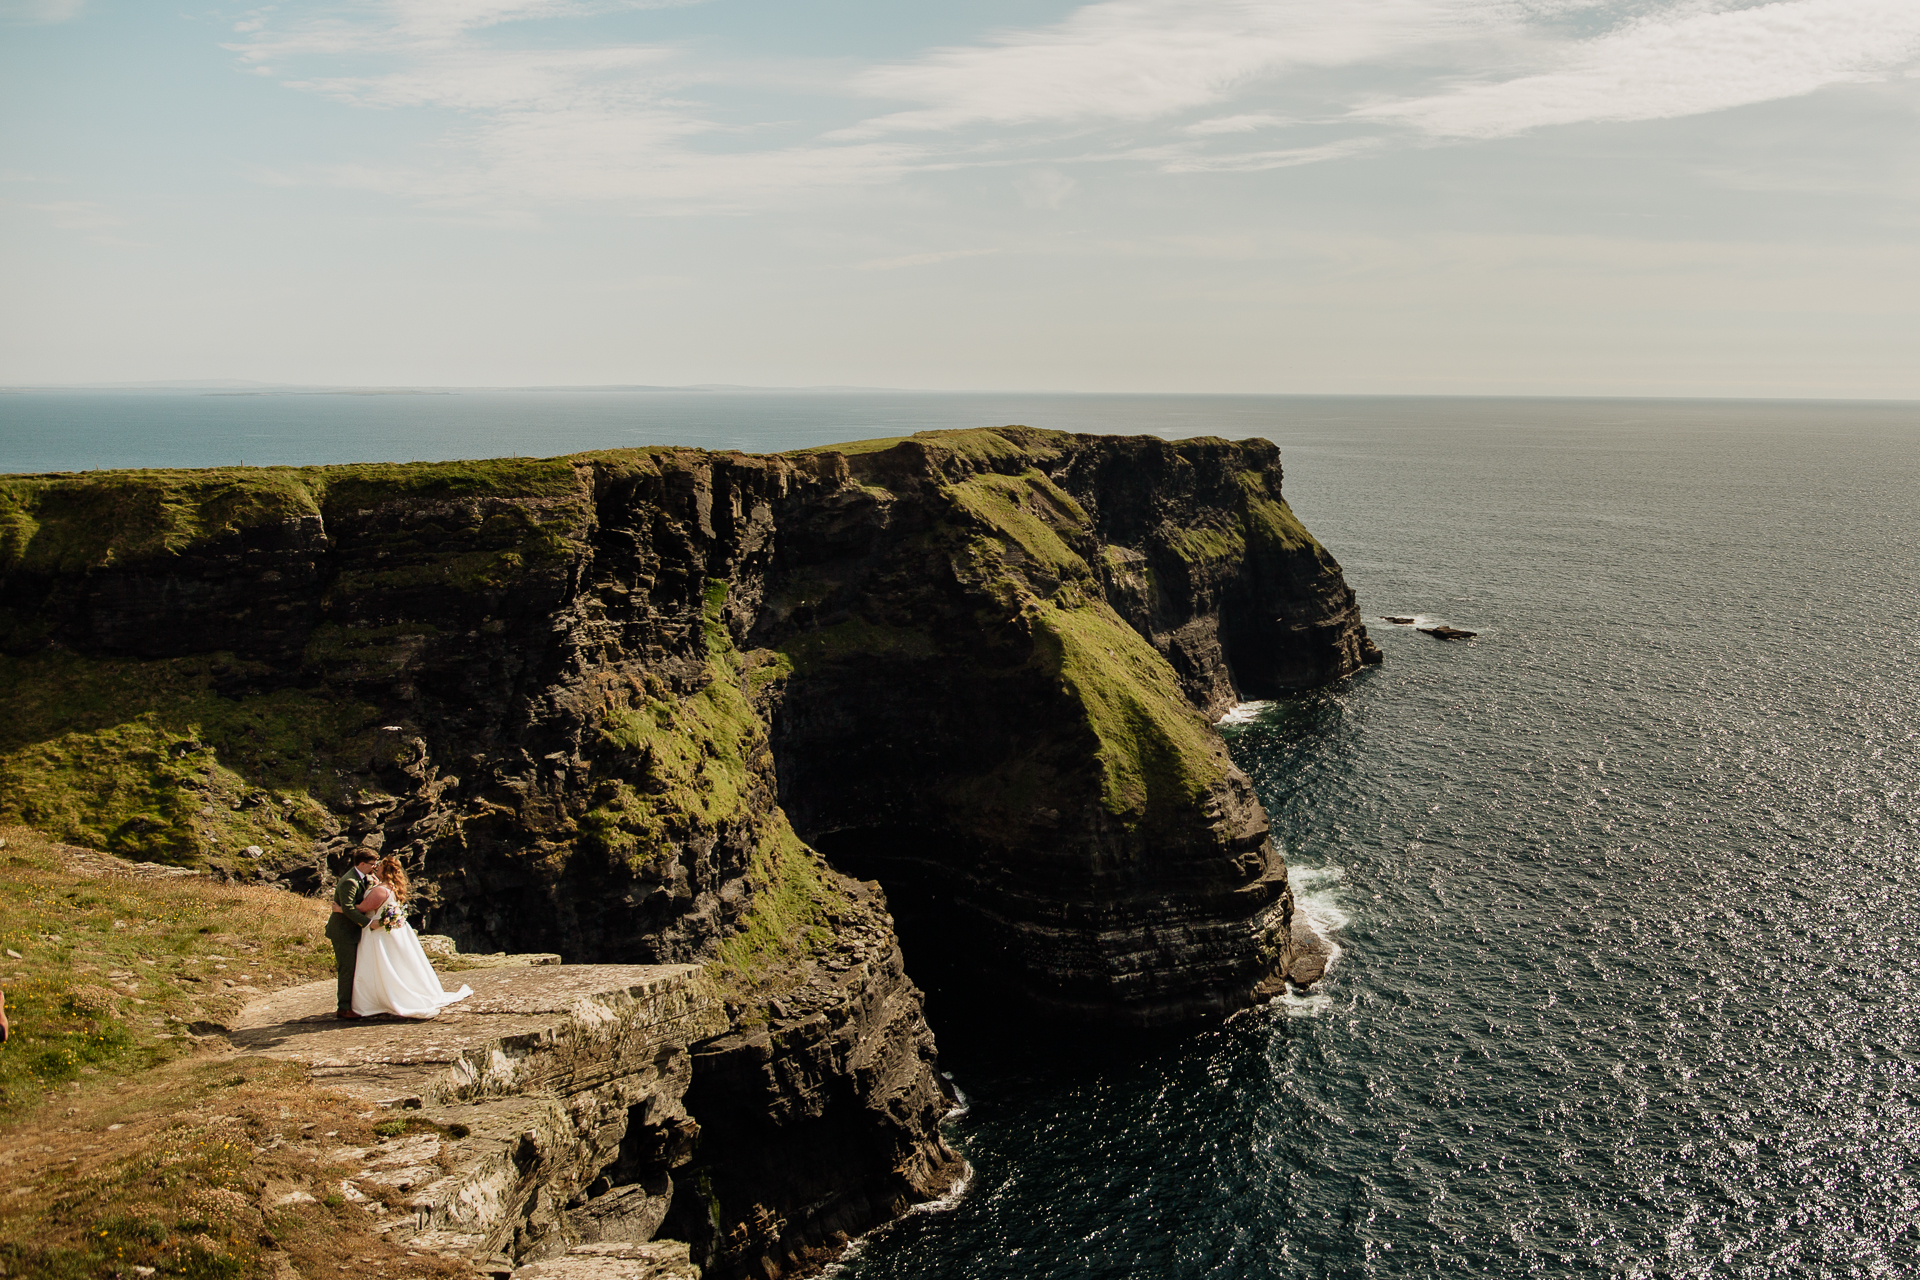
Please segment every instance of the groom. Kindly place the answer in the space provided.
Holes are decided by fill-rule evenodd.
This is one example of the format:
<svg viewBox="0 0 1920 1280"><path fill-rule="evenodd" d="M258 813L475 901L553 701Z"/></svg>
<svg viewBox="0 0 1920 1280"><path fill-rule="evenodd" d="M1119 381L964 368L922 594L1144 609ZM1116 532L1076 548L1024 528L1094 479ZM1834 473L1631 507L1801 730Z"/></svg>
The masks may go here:
<svg viewBox="0 0 1920 1280"><path fill-rule="evenodd" d="M338 879L333 895L333 904L325 934L332 944L336 960L337 990L336 1019L354 1020L362 1017L351 1009L357 954L361 932L370 921L370 917L356 908L370 888L368 875L380 858L376 851L362 847L353 852L351 868Z"/></svg>

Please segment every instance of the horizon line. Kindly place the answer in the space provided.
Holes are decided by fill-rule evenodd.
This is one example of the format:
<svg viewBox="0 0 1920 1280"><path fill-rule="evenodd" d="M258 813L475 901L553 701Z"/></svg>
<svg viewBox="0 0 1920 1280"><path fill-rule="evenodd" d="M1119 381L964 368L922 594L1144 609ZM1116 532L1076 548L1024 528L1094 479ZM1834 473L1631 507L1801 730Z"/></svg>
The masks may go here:
<svg viewBox="0 0 1920 1280"><path fill-rule="evenodd" d="M731 383L659 384L598 383L560 384L461 384L277 383L235 379L181 380L0 384L0 395L33 393L173 391L220 395L392 395L486 393L684 393L688 392L817 394L822 393L869 393L948 396L1179 397L1388 400L1433 399L1480 400L1666 401L1785 403L1920 404L1920 396L1719 394L1695 393L1448 391L1139 391L994 388L924 388L845 384L780 385Z"/></svg>

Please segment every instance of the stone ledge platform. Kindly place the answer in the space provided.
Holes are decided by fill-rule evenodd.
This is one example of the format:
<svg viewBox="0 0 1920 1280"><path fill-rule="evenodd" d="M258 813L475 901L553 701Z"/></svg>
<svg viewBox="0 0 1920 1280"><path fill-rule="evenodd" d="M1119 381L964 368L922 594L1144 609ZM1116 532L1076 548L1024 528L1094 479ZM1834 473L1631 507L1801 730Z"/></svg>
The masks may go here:
<svg viewBox="0 0 1920 1280"><path fill-rule="evenodd" d="M683 1046L726 1030L725 1016L695 965L555 965L483 969L444 975L442 981L472 985L475 994L425 1021L386 1017L341 1022L333 1016L334 983L324 981L282 990L246 1006L230 1027L229 1040L242 1052L305 1063L315 1083L390 1105L459 1102L544 1091L575 1093L624 1074L665 1045Z"/></svg>
<svg viewBox="0 0 1920 1280"><path fill-rule="evenodd" d="M436 1131L331 1154L348 1172L339 1190L376 1219L375 1228L398 1243L468 1261L488 1275L536 1280L678 1280L698 1276L682 1244L653 1240L672 1198L671 1169L688 1159L700 1129L681 1102L693 1073L690 1046L728 1030L724 1007L699 967L688 965L542 965L472 969L442 977L474 987L474 994L431 1019L339 1021L333 1015L334 985L330 980L282 990L245 1006L227 1033L238 1052L303 1063L313 1083L375 1105L416 1113Z"/></svg>

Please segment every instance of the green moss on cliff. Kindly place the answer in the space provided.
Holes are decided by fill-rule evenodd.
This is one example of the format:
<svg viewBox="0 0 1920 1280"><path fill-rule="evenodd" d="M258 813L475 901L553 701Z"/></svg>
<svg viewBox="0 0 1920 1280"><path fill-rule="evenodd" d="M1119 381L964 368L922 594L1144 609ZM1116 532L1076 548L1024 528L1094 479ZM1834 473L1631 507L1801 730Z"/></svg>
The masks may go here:
<svg viewBox="0 0 1920 1280"><path fill-rule="evenodd" d="M1109 811L1128 820L1157 823L1189 809L1227 772L1224 751L1205 719L1191 706L1166 660L1102 601L1067 608L1039 601L1032 610L1038 654L1079 704L1096 739L1103 778L1103 799Z"/></svg>
<svg viewBox="0 0 1920 1280"><path fill-rule="evenodd" d="M872 654L918 657L930 657L937 651L932 638L920 630L893 626L860 618L852 618L833 626L797 634L783 643L779 651L791 671L804 674L826 664Z"/></svg>
<svg viewBox="0 0 1920 1280"><path fill-rule="evenodd" d="M1057 455L1059 442L1068 439L1068 433L1011 425L994 428L949 429L916 432L912 435L847 442L789 451L788 456L838 453L851 458L882 452L908 442L916 442L976 463L1021 459L1037 461Z"/></svg>
<svg viewBox="0 0 1920 1280"><path fill-rule="evenodd" d="M761 735L759 726L732 673L724 673L689 698L647 699L632 707L608 707L600 724L601 741L620 755L634 759L639 789L614 779L606 796L582 822L582 829L603 851L637 867L657 856L667 835L685 835L697 824L710 828L740 815L749 789L748 754Z"/></svg>
<svg viewBox="0 0 1920 1280"><path fill-rule="evenodd" d="M837 453L849 456L857 456L884 451L915 438L914 436L896 436L849 442L845 442L788 451L787 456L802 456L831 453Z"/></svg>
<svg viewBox="0 0 1920 1280"><path fill-rule="evenodd" d="M727 583L709 581L704 601L702 626L708 653L708 682L689 696L646 695L629 705L609 704L603 713L598 733L620 772L603 779L596 788L594 808L580 820L581 840L590 848L637 871L673 854L674 843L701 828L710 829L747 816L753 758L765 750L764 731L741 685L746 663L733 644L723 621Z"/></svg>
<svg viewBox="0 0 1920 1280"><path fill-rule="evenodd" d="M1283 498L1270 491L1265 474L1257 471L1241 472L1241 482L1247 496L1247 523L1249 535L1255 542L1283 552L1309 551L1325 556L1323 548L1293 513Z"/></svg>
<svg viewBox="0 0 1920 1280"><path fill-rule="evenodd" d="M1059 455L1061 444L1070 439L1070 433L1010 425L996 428L935 430L917 433L913 438L933 445L958 457L979 463L1009 460L1044 461Z"/></svg>
<svg viewBox="0 0 1920 1280"><path fill-rule="evenodd" d="M369 510L391 501L475 498L556 498L578 490L578 479L568 459L508 459L443 463L372 464L332 467L239 467L192 470L159 469L0 477L0 572L22 569L42 573L82 571L178 552L234 531L305 516Z"/></svg>
<svg viewBox="0 0 1920 1280"><path fill-rule="evenodd" d="M303 860L313 840L334 828L318 797L336 799L333 766L344 757L363 763L377 748L373 709L325 694L289 690L239 699L223 697L215 690L215 672L230 665L226 656L160 661L95 660L54 652L23 659L0 656L0 820L18 821L67 841L141 860L193 865L236 862L249 844L263 848L268 866Z"/></svg>
<svg viewBox="0 0 1920 1280"><path fill-rule="evenodd" d="M774 972L785 969L791 979L793 959L822 949L832 943L832 917L845 900L843 892L833 882L819 855L794 833L784 813L776 810L764 825L763 837L753 856L748 876L752 902L737 931L721 942L709 971L732 998L742 1003Z"/></svg>
<svg viewBox="0 0 1920 1280"><path fill-rule="evenodd" d="M559 561L573 549L563 535L526 521L504 545L484 545L494 538L435 526L408 531L411 536L398 548L385 554L392 558L376 567L343 570L335 579L330 592L333 598L364 593L439 587L468 592L496 590L508 586L528 568ZM490 525L503 522L497 517Z"/></svg>
<svg viewBox="0 0 1920 1280"><path fill-rule="evenodd" d="M947 486L941 492L992 533L955 542L948 556L957 578L994 601L977 619L992 630L1007 614L1024 615L1031 626L1035 662L1059 679L1063 694L1077 705L1096 741L1104 806L1125 822L1158 824L1186 811L1226 772L1225 752L1204 717L1192 707L1168 662L1103 600L1087 563L1067 543L1068 536L1090 536L1090 521L1083 509L1036 470L1014 476L987 472ZM1188 534L1191 555L1211 557L1240 542L1237 533L1205 528ZM1025 569L1037 565L1059 581L1059 586L1033 581Z"/></svg>
<svg viewBox="0 0 1920 1280"><path fill-rule="evenodd" d="M1092 579L1088 565L1067 543L1062 533L1087 534L1089 521L1080 505L1037 471L1030 469L1017 477L987 472L947 486L942 492L954 503L990 527L1034 562L1062 581Z"/></svg>
<svg viewBox="0 0 1920 1280"><path fill-rule="evenodd" d="M389 676L402 669L431 637L439 634L438 628L424 623L408 623L382 627L349 627L336 624L323 624L312 632L303 653L304 662L328 672L330 676L356 678Z"/></svg>
<svg viewBox="0 0 1920 1280"><path fill-rule="evenodd" d="M290 468L224 468L198 471L154 470L0 478L0 572L22 569L44 573L81 571L178 551L234 530L319 513L318 501L311 482L312 471Z"/></svg>
<svg viewBox="0 0 1920 1280"><path fill-rule="evenodd" d="M703 830L711 832L725 824L757 824L760 834L748 868L749 905L734 932L722 941L709 971L732 1000L749 1005L769 973L790 968L794 957L832 942L830 917L843 898L817 854L799 839L780 809L754 804L754 771L766 751L765 732L748 696L756 685L784 677L795 668L784 654L763 650L741 654L724 622L729 583L710 579L705 590L701 626L708 657L708 682L696 692L678 699L658 688L631 706L609 706L601 723L601 738L616 760L630 761L638 778L609 777L598 788L595 807L579 822L581 842L641 873L675 856L680 842Z"/></svg>
<svg viewBox="0 0 1920 1280"><path fill-rule="evenodd" d="M323 488L326 506L335 511L369 510L387 502L490 498L559 498L578 492L580 481L570 457L545 458L501 458L438 463L364 464L306 469L305 473Z"/></svg>
<svg viewBox="0 0 1920 1280"><path fill-rule="evenodd" d="M1210 526L1186 529L1170 529L1168 540L1170 546L1181 558L1190 562L1238 560L1245 555L1246 543L1239 530Z"/></svg>

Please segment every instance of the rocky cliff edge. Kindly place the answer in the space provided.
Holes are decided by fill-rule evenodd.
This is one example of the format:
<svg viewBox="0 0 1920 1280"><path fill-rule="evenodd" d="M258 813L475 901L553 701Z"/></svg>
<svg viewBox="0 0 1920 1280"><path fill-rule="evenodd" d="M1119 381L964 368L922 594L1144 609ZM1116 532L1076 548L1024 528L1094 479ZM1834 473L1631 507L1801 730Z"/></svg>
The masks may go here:
<svg viewBox="0 0 1920 1280"><path fill-rule="evenodd" d="M687 1104L709 1137L675 1176L673 1225L715 1275L807 1267L851 1235L946 1187L962 1167L937 1135L944 1100L912 970L935 981L963 967L973 994L1094 1022L1150 1026L1242 1005L1290 954L1291 899L1263 812L1209 724L1230 703L1348 676L1378 658L1336 565L1285 505L1278 452L1269 442L1096 437L1007 428L930 434L766 457L671 448L458 463L0 478L0 814L117 854L312 888L351 843L378 843L414 870L429 927L473 950L560 951L572 962L702 965L727 1028L694 1049Z"/></svg>

